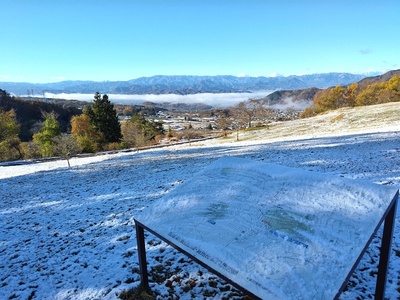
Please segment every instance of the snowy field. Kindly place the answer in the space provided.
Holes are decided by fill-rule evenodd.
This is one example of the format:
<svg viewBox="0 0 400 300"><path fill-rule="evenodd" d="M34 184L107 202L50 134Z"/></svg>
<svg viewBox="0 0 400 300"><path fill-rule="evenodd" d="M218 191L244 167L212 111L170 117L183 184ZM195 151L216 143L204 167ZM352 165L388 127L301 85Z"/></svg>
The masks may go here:
<svg viewBox="0 0 400 300"><path fill-rule="evenodd" d="M293 122L272 124L268 130L250 132L240 136L241 142L235 142L235 137L143 151L71 159L72 168L68 168L65 160L15 166L0 166L0 299L118 299L119 292L136 287L140 283L134 223L133 219L152 203L168 193L190 178L196 172L208 166L218 158L228 156L239 157L334 175L344 178L355 178L400 188L400 131L399 110L398 105L390 105L391 113L379 110L381 106L369 108L368 114L361 114L362 110L344 110L308 120L298 120ZM235 289L156 238L150 235L146 237L151 289L159 294L158 299L242 299L241 294ZM373 298L379 253L380 236L373 240L340 299ZM386 293L388 299L400 299L400 215L398 211L392 248Z"/></svg>

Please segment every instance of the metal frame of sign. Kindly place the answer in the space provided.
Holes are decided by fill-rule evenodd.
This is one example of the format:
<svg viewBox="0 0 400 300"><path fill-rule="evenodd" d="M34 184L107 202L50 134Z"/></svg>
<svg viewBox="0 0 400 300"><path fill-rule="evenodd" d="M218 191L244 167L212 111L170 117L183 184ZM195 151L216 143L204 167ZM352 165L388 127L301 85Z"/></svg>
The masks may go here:
<svg viewBox="0 0 400 300"><path fill-rule="evenodd" d="M384 299L387 273L389 262L395 219L397 204L399 196L399 190L397 192L367 243L341 286L338 291L334 299L338 299L343 290L346 286L350 278L383 222L384 222L380 254L380 258L378 268L378 273L376 282L375 299ZM250 291L237 284L225 276L196 257L181 248L168 239L158 233L135 219L135 223L137 243L141 283L142 288L148 289L149 285L147 267L144 231L145 229L190 258L213 273L243 292L244 294L256 299L261 299Z"/></svg>

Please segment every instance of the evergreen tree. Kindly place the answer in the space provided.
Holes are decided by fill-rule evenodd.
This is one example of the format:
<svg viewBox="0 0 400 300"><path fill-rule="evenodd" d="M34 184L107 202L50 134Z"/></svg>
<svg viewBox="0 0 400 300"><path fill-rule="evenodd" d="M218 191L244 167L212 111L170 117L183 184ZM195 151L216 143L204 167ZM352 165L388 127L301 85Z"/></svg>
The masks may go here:
<svg viewBox="0 0 400 300"><path fill-rule="evenodd" d="M90 120L92 124L96 130L103 134L104 140L107 143L120 142L122 137L121 133L121 129L117 114L113 104L108 100L108 95L104 94L103 96L97 91L94 97L94 102L91 106L87 107L84 113L89 116Z"/></svg>

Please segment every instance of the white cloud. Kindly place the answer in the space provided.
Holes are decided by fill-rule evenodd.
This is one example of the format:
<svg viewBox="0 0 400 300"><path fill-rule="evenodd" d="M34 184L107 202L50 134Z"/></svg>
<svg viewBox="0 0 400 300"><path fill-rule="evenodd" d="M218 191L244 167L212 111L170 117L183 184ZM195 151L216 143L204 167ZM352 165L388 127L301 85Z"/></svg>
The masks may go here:
<svg viewBox="0 0 400 300"><path fill-rule="evenodd" d="M274 72L270 74L270 77L282 77L285 76L281 74L276 72Z"/></svg>
<svg viewBox="0 0 400 300"><path fill-rule="evenodd" d="M202 103L216 107L227 107L252 98L262 98L272 93L274 91L260 91L252 93L220 93L216 94L212 93L207 93L184 95L169 94L155 95L154 94L138 95L108 94L110 101L115 103L124 104L141 104L146 101L158 103L166 102L179 103ZM59 94L45 93L45 97L50 98L78 100L89 101L93 100L94 94L69 94L63 93Z"/></svg>
<svg viewBox="0 0 400 300"><path fill-rule="evenodd" d="M281 103L271 105L270 107L274 109L283 110L285 110L291 108L297 110L303 110L308 107L312 105L311 101L303 100L297 101L293 101L293 98L291 97L287 97L289 98L285 98Z"/></svg>

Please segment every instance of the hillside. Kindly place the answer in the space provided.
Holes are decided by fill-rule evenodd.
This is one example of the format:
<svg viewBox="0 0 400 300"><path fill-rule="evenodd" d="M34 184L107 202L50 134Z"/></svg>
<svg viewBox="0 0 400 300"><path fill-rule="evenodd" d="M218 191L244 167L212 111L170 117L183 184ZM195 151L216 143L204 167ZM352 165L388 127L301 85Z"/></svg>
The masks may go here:
<svg viewBox="0 0 400 300"><path fill-rule="evenodd" d="M40 101L36 99L34 100L24 100L11 96L5 91L0 89L0 109L4 111L8 111L12 109L16 112L18 122L21 127L19 136L22 141L30 141L34 132L32 132L32 128L35 124L43 121L43 117L42 112L55 112L58 117L58 121L63 132L66 132L70 125L70 121L73 116L81 114L82 110L74 105L74 102L68 103L68 106L47 102Z"/></svg>
<svg viewBox="0 0 400 300"><path fill-rule="evenodd" d="M302 89L284 90L278 90L263 98L262 97L263 102L272 105L276 104L285 103L289 99L295 103L301 101L307 102L311 105L314 95L322 88L315 88L319 85L314 85L313 88ZM359 81L353 81L358 83L359 89L365 89L369 85L379 82L385 82L389 80L392 76L396 75L400 75L400 69L398 70L393 70L385 73L381 75L369 77L364 78ZM327 88L338 85L346 86L348 84L337 84L337 83L330 86L324 88Z"/></svg>
<svg viewBox="0 0 400 300"><path fill-rule="evenodd" d="M276 122L272 123L265 129L253 131L242 132L239 134L240 140L257 142L261 141L270 142L290 139L291 140L307 138L316 138L328 136L337 136L355 134L361 134L367 132L376 132L395 131L400 130L400 106L397 102L384 104L350 108L344 108L332 111L310 118L293 120L293 121ZM237 138L234 134L224 142L231 142ZM220 143L221 141L215 142Z"/></svg>
<svg viewBox="0 0 400 300"><path fill-rule="evenodd" d="M396 69L398 70L392 70L381 75L371 77L367 77L363 79L358 82L359 86L362 88L366 87L368 85L379 82L383 82L387 81L392 77L395 75L400 75L400 69Z"/></svg>
<svg viewBox="0 0 400 300"><path fill-rule="evenodd" d="M310 88L297 90L279 90L272 93L261 99L264 105L272 106L285 103L288 99L294 104L301 102L307 102L310 106L314 96L320 89L314 87Z"/></svg>
<svg viewBox="0 0 400 300"><path fill-rule="evenodd" d="M0 299L39 299L116 300L122 291L137 287L140 283L134 218L156 201L177 188L185 181L220 157L238 157L311 171L322 176L326 173L346 179L359 179L371 184L377 183L400 188L400 133L399 106L395 102L381 105L337 110L313 118L284 122L272 123L268 129L240 133L240 142L236 141L235 134L225 139L218 139L137 152L126 152L71 159L72 168L67 168L66 161L55 161L12 166L0 166L0 271ZM150 234L146 236L147 258L151 290L159 295L159 299L242 299L242 295L234 288ZM346 291L338 299L362 299L373 298L380 243L381 229L352 275ZM400 211L398 210L386 287L386 298L397 300L400 296L400 285L398 281L400 266Z"/></svg>

